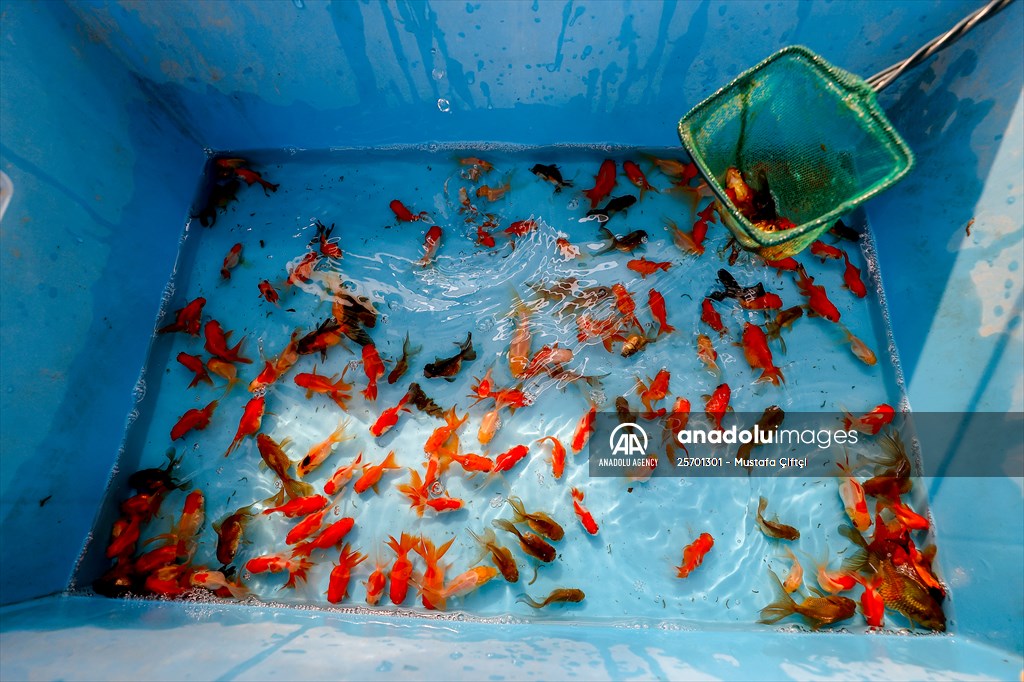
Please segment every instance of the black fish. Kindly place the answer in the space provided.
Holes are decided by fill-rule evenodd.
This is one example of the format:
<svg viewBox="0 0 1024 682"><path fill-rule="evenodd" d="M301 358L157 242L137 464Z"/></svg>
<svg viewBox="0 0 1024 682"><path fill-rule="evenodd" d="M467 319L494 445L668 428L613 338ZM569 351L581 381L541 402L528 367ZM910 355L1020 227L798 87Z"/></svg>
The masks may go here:
<svg viewBox="0 0 1024 682"><path fill-rule="evenodd" d="M392 371L388 376L387 380L389 384L394 384L407 371L410 359L414 356L423 348L419 347L411 347L409 333L407 333L403 346L402 356Z"/></svg>
<svg viewBox="0 0 1024 682"><path fill-rule="evenodd" d="M781 425L785 417L784 411L778 406L773 405L766 408L756 424L758 428L762 433L769 432L776 432ZM746 461L751 459L751 455L753 448L759 445L751 442L741 444L737 452L736 459ZM747 467L748 473L752 472L752 467Z"/></svg>
<svg viewBox="0 0 1024 682"><path fill-rule="evenodd" d="M605 227L601 227L599 230L600 237L608 242L605 247L594 253L598 255L614 250L618 250L627 253L632 252L646 242L648 236L646 232L642 230L636 230L627 234L623 237L619 237L613 234Z"/></svg>
<svg viewBox="0 0 1024 682"><path fill-rule="evenodd" d="M444 419L444 410L426 395L418 383L414 382L410 384L408 391L409 401L421 411L439 419Z"/></svg>
<svg viewBox="0 0 1024 682"><path fill-rule="evenodd" d="M320 352L322 360L326 360L327 345L322 338L343 332L340 325L334 318L327 318L313 331L308 333L299 340L296 345L296 352L301 355L308 355Z"/></svg>
<svg viewBox="0 0 1024 682"><path fill-rule="evenodd" d="M842 220L838 220L829 231L830 234L840 239L856 243L860 240L860 233L852 228L848 227Z"/></svg>
<svg viewBox="0 0 1024 682"><path fill-rule="evenodd" d="M436 358L435 362L427 364L424 368L424 376L428 378L443 377L446 381L453 382L456 374L460 371L463 360L470 361L475 360L477 356L472 344L470 331L465 342L461 344L455 343L460 346L460 352L450 358Z"/></svg>
<svg viewBox="0 0 1024 682"><path fill-rule="evenodd" d="M218 210L226 211L228 204L233 201L237 201L237 194L241 186L238 178L232 178L226 181L217 181L208 186L206 197L200 209L191 217L199 220L202 226L209 227L215 224Z"/></svg>
<svg viewBox="0 0 1024 682"><path fill-rule="evenodd" d="M739 285L735 278L725 269L718 270L718 278L724 287L725 291L714 292L710 293L708 297L716 301L722 301L727 298L731 298L750 301L761 297L766 294L763 284L759 283L753 286L747 287Z"/></svg>
<svg viewBox="0 0 1024 682"><path fill-rule="evenodd" d="M374 328L377 320L377 311L370 306L366 297L357 298L345 292L340 292L335 295L336 301L340 302L345 309L345 320L352 319L356 320L363 325L370 328Z"/></svg>
<svg viewBox="0 0 1024 682"><path fill-rule="evenodd" d="M638 419L638 413L633 411L632 410L627 398L623 396L618 396L615 401L615 408L620 424L627 423L635 423Z"/></svg>
<svg viewBox="0 0 1024 682"><path fill-rule="evenodd" d="M138 492L153 494L167 492L180 488L184 485L175 479L172 474L173 470L183 457L175 457L174 449L169 449L166 454L169 461L165 467L140 470L132 474L128 480L128 484Z"/></svg>
<svg viewBox="0 0 1024 682"><path fill-rule="evenodd" d="M638 201L634 195L624 195L624 196L612 198L603 208L598 208L588 211L585 218L580 219L580 223L590 220L597 220L602 223L606 222L613 216L618 213L626 210Z"/></svg>
<svg viewBox="0 0 1024 682"><path fill-rule="evenodd" d="M563 179L560 170L557 165L550 165L536 164L529 170L534 174L540 178L555 185L555 193L559 193L563 187L572 187L574 183Z"/></svg>

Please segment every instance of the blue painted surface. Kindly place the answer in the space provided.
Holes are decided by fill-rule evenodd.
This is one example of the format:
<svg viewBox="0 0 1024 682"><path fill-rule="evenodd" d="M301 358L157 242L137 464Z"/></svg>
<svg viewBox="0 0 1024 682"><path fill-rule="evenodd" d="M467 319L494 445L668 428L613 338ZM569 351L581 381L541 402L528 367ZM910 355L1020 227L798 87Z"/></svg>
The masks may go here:
<svg viewBox="0 0 1024 682"><path fill-rule="evenodd" d="M951 24L978 2L801 3L641 2L270 2L4 3L0 165L15 183L15 196L2 224L2 394L0 478L3 556L0 600L7 604L64 588L115 459L135 382L201 162L203 149L357 146L454 141L676 145L675 122L690 106L777 48L799 42L855 73L869 76ZM339 641L348 657L347 676L522 676L539 669L544 677L779 677L918 677L966 674L1015 679L1022 666L1024 608L1019 569L1024 564L1021 479L955 479L929 482L943 564L956 595L957 636L920 638L760 635L530 627L524 649L509 643L521 629L452 623L446 630L403 619L389 623L265 608L48 599L1 611L3 664L16 677L121 676L205 677L338 676L317 663ZM983 26L962 45L904 77L882 100L915 152L919 165L909 180L865 207L876 235L894 330L914 409L1022 411L1024 406L1020 311L1022 260L1022 4L1016 2L1001 19ZM386 658L365 640L383 633L399 653ZM209 636L232 632L232 644L210 653ZM133 659L130 651L168 652L164 660ZM214 630L198 628L196 613L213 616Z"/></svg>
<svg viewBox="0 0 1024 682"><path fill-rule="evenodd" d="M4 4L2 31L2 132L0 166L13 182L15 192L2 222L0 323L2 384L2 457L0 461L0 542L4 548L0 588L4 604L65 589L115 460L164 286L172 269L182 222L204 156L195 141L187 139L141 91L135 78L100 45L90 40L63 4L14 2Z"/></svg>

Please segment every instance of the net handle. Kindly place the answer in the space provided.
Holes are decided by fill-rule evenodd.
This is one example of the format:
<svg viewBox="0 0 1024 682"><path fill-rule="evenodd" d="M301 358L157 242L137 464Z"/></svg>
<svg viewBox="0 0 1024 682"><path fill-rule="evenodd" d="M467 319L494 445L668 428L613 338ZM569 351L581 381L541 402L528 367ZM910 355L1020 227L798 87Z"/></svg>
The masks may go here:
<svg viewBox="0 0 1024 682"><path fill-rule="evenodd" d="M907 70L919 64L933 55L957 41L977 25L991 17L1012 3L1015 0L990 0L987 4L963 18L949 30L926 43L909 57L886 68L867 79L867 83L875 92L879 92L889 85Z"/></svg>

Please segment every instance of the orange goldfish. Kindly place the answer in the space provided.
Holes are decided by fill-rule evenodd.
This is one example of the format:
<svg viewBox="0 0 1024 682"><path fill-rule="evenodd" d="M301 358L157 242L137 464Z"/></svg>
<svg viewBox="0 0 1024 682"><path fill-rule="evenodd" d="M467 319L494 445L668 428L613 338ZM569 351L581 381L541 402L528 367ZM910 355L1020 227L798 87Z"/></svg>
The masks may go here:
<svg viewBox="0 0 1024 682"><path fill-rule="evenodd" d="M325 484L324 489L325 494L330 495L334 495L346 485L354 476L357 470L362 470L361 459L362 461L362 453L358 453L360 454L348 465L339 468Z"/></svg>
<svg viewBox="0 0 1024 682"><path fill-rule="evenodd" d="M272 284L267 280L262 280L258 285L258 289L262 297L268 302L277 305L280 297L279 294Z"/></svg>
<svg viewBox="0 0 1024 682"><path fill-rule="evenodd" d="M715 331L719 332L719 334L726 334L726 329L723 323L720 315L714 308L710 298L705 298L702 303L702 309L701 320Z"/></svg>
<svg viewBox="0 0 1024 682"><path fill-rule="evenodd" d="M320 466L332 453L335 445L346 440L354 438L355 436L343 437L348 424L347 419L342 419L334 431L323 441L312 446L296 468L296 476L301 479L305 477Z"/></svg>
<svg viewBox="0 0 1024 682"><path fill-rule="evenodd" d="M478 440L483 445L487 445L493 438L496 432L501 427L501 419L499 413L499 409L496 408L486 413L482 419L478 432Z"/></svg>
<svg viewBox="0 0 1024 682"><path fill-rule="evenodd" d="M245 437L256 434L260 429L265 409L265 397L262 393L255 396L246 403L245 407L234 438L232 442L225 453L225 457L229 456L234 449L238 446Z"/></svg>
<svg viewBox="0 0 1024 682"><path fill-rule="evenodd" d="M376 486L384 475L389 470L396 470L402 468L395 462L395 454L392 450L382 463L377 465L370 465L365 468L364 472L354 485L353 489L357 494L361 494L372 486L376 492Z"/></svg>
<svg viewBox="0 0 1024 682"><path fill-rule="evenodd" d="M326 508L309 515L304 518L298 523L287 533L285 541L287 545L294 545L305 540L318 531L322 526L325 517L331 508Z"/></svg>
<svg viewBox="0 0 1024 682"><path fill-rule="evenodd" d="M309 281L319 261L319 257L315 251L307 251L304 255L290 270L284 286L287 288L293 286L298 283L304 283Z"/></svg>
<svg viewBox="0 0 1024 682"><path fill-rule="evenodd" d="M617 308L625 320L640 329L644 329L635 315L636 304L629 291L620 283L616 283L612 285L612 290L615 296Z"/></svg>
<svg viewBox="0 0 1024 682"><path fill-rule="evenodd" d="M343 517L323 530L313 539L296 546L292 552L292 557L309 557L313 550L326 550L338 545L354 527L354 517ZM306 518L313 518L324 514L329 510L325 509L321 512Z"/></svg>
<svg viewBox="0 0 1024 682"><path fill-rule="evenodd" d="M494 467L491 472L495 473L509 471L528 454L528 447L520 444L501 454L496 457Z"/></svg>
<svg viewBox="0 0 1024 682"><path fill-rule="evenodd" d="M644 256L639 259L634 259L627 262L627 268L639 274L644 278L660 270L667 272L671 266L671 262L661 262L649 261Z"/></svg>
<svg viewBox="0 0 1024 682"><path fill-rule="evenodd" d="M294 378L294 383L302 388L306 389L306 398L308 399L315 393L327 395L332 400L343 410L347 410L347 402L351 397L349 393L353 385L344 382L344 371L339 379L337 375L329 377L317 374L315 365L312 373L299 373Z"/></svg>
<svg viewBox="0 0 1024 682"><path fill-rule="evenodd" d="M658 322L659 326L657 334L659 336L664 333L669 333L675 331L675 328L667 323L667 314L665 301L663 295L655 289L650 289L648 295L648 305L654 319Z"/></svg>
<svg viewBox="0 0 1024 682"><path fill-rule="evenodd" d="M819 316L831 322L838 322L840 318L840 313L833 303L829 300L825 288L814 283L814 278L809 276L802 265L797 268L798 276L797 285L803 295L808 299L809 315Z"/></svg>
<svg viewBox="0 0 1024 682"><path fill-rule="evenodd" d="M231 270L237 266L241 260L242 243L236 243L231 248L225 257L223 263L220 273L222 278L226 280L231 279Z"/></svg>
<svg viewBox="0 0 1024 682"><path fill-rule="evenodd" d="M203 587L215 592L225 590L233 597L237 599L245 599L249 594L249 590L243 585L237 582L230 582L222 571L200 570L191 574L190 579L191 586Z"/></svg>
<svg viewBox="0 0 1024 682"><path fill-rule="evenodd" d="M847 255L844 250L842 253L845 264L844 279L844 286L858 298L864 298L867 294L866 287L862 279L860 270L851 263Z"/></svg>
<svg viewBox="0 0 1024 682"><path fill-rule="evenodd" d="M375 401L377 397L377 382L385 373L385 368L376 348L372 343L365 345L362 349L362 355L364 371L368 379L368 383L367 388L361 392L367 400Z"/></svg>
<svg viewBox="0 0 1024 682"><path fill-rule="evenodd" d="M221 378L225 379L227 382L225 389L225 394L231 391L234 386L241 382L237 375L237 367L233 364L217 357L211 357L206 363L209 370Z"/></svg>
<svg viewBox="0 0 1024 682"><path fill-rule="evenodd" d="M816 630L825 625L829 625L852 617L856 610L856 602L843 596L810 597L798 604L785 591L775 573L769 570L769 575L779 594L779 599L763 608L760 613L761 617L760 623L771 624L795 614L802 616Z"/></svg>
<svg viewBox="0 0 1024 682"><path fill-rule="evenodd" d="M699 334L697 339L698 357L714 375L718 376L722 373L716 362L718 355L712 344L711 338L704 334Z"/></svg>
<svg viewBox="0 0 1024 682"><path fill-rule="evenodd" d="M583 527L589 534L594 535L598 533L599 528L591 513L582 503L584 499L584 492L575 486L570 490L574 511Z"/></svg>
<svg viewBox="0 0 1024 682"><path fill-rule="evenodd" d="M867 530L871 524L871 517L868 509L863 486L854 478L848 460L845 464L837 462L840 478L839 493L847 514L856 529L861 532Z"/></svg>
<svg viewBox="0 0 1024 682"><path fill-rule="evenodd" d="M574 453L579 453L586 445L595 428L594 424L596 417L597 409L597 405L592 403L590 409L580 420L575 430L571 444L571 448Z"/></svg>
<svg viewBox="0 0 1024 682"><path fill-rule="evenodd" d="M389 598L393 604L400 605L404 602L407 594L408 586L413 570L413 566L407 555L419 545L417 538L402 532L400 540L396 540L392 535L385 544L395 552L396 560L390 573L390 585Z"/></svg>
<svg viewBox="0 0 1024 682"><path fill-rule="evenodd" d="M671 376L670 372L663 368L658 372L653 380L649 380L650 382L649 386L644 383L638 376L637 381L637 387L640 392L640 398L643 405L647 408L648 414L654 414L653 403L657 402L665 398L669 391L669 384Z"/></svg>
<svg viewBox="0 0 1024 682"><path fill-rule="evenodd" d="M193 430L204 430L209 425L212 415L218 404L218 400L214 400L201 409L190 409L183 414L172 428L170 432L170 436L172 441L180 439Z"/></svg>
<svg viewBox="0 0 1024 682"><path fill-rule="evenodd" d="M731 393L730 387L724 383L719 385L711 396L706 396L706 400L705 413L718 430L722 430L721 422L726 412L730 409L729 404Z"/></svg>
<svg viewBox="0 0 1024 682"><path fill-rule="evenodd" d="M705 532L700 535L694 542L684 548L681 566L677 567L677 577L682 578L686 578L694 570L701 565L705 557L712 548L714 544L714 539L710 534Z"/></svg>
<svg viewBox="0 0 1024 682"><path fill-rule="evenodd" d="M309 568L314 564L306 559L293 560L282 555L264 555L252 559L246 563L246 570L254 574L266 572L277 573L284 571L288 572L289 578L284 587L295 587L298 582L305 582Z"/></svg>
<svg viewBox="0 0 1024 682"><path fill-rule="evenodd" d="M193 336L198 336L199 334L203 307L206 303L206 299L202 297L198 297L189 303L183 308L175 311L175 321L172 323L158 329L157 333L161 334L177 332L185 332Z"/></svg>
<svg viewBox="0 0 1024 682"><path fill-rule="evenodd" d="M417 471L409 468L410 478L410 483L397 486L399 491L411 500L411 505L416 511L418 516L422 516L427 506L439 513L450 511L457 511L463 507L464 501L458 498L444 497L431 497L428 486L422 480Z"/></svg>
<svg viewBox="0 0 1024 682"><path fill-rule="evenodd" d="M251 360L240 355L240 349L244 341L240 340L235 347L229 348L227 344L232 332L224 332L219 322L212 320L204 326L205 338L205 348L210 354L227 362L251 364Z"/></svg>
<svg viewBox="0 0 1024 682"><path fill-rule="evenodd" d="M420 583L421 587L440 592L443 586L447 566L440 562L456 538L451 538L439 547L435 547L430 538L422 537L417 545L412 549L422 557L426 565L426 569L423 574ZM424 608L433 610L437 608L423 592L422 601Z"/></svg>
<svg viewBox="0 0 1024 682"><path fill-rule="evenodd" d="M882 428L892 422L895 415L894 407L883 403L878 405L869 412L859 417L855 417L848 412L844 411L843 428L848 431L853 430L869 435L877 435Z"/></svg>
<svg viewBox="0 0 1024 682"><path fill-rule="evenodd" d="M607 159L602 162L595 180L594 187L584 192L585 196L590 200L590 208L593 209L606 197L610 194L616 183L616 167L614 161Z"/></svg>
<svg viewBox="0 0 1024 682"><path fill-rule="evenodd" d="M327 596L328 601L333 604L340 603L347 595L348 587L352 570L366 559L366 556L358 552L353 552L348 544L344 544L340 552L339 562L331 571L328 585Z"/></svg>
<svg viewBox="0 0 1024 682"><path fill-rule="evenodd" d="M566 451L561 442L555 436L546 436L537 441L538 444L542 444L546 441L551 441L552 445L552 453L551 458L552 470L552 474L556 479L560 479L564 471Z"/></svg>
<svg viewBox="0 0 1024 682"><path fill-rule="evenodd" d="M803 568L795 554L789 548L785 548L786 553L792 562L792 566L783 584L784 591L791 594L801 588L803 582Z"/></svg>
<svg viewBox="0 0 1024 682"><path fill-rule="evenodd" d="M369 429L372 435L379 438L397 424L401 412L410 412L409 408L405 406L410 397L407 392L400 400L396 406L386 409Z"/></svg>
<svg viewBox="0 0 1024 682"><path fill-rule="evenodd" d="M326 508L329 502L328 499L321 495L313 495L306 497L293 499L276 507L269 508L262 511L262 515L269 515L273 513L280 513L289 518L294 518L307 515L312 514Z"/></svg>
<svg viewBox="0 0 1024 682"><path fill-rule="evenodd" d="M623 162L623 170L627 177L636 187L640 189L640 200L642 200L646 191L652 191L658 194L658 190L650 184L639 166L633 161L628 160Z"/></svg>
<svg viewBox="0 0 1024 682"><path fill-rule="evenodd" d="M763 369L761 376L755 381L759 382L767 381L777 386L785 380L781 370L774 365L772 354L763 330L758 326L747 322L744 326L742 337L742 345L745 357L752 369Z"/></svg>

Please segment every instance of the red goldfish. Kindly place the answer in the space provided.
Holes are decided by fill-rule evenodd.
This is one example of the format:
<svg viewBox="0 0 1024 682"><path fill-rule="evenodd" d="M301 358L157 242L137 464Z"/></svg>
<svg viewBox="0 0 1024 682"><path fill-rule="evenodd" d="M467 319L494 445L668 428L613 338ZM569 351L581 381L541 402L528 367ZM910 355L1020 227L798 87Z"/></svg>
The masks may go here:
<svg viewBox="0 0 1024 682"><path fill-rule="evenodd" d="M819 316L832 322L838 322L840 318L840 312L828 298L825 288L819 285L815 285L812 277L808 276L802 265L797 267L798 276L797 285L804 296L808 298L809 314Z"/></svg>
<svg viewBox="0 0 1024 682"><path fill-rule="evenodd" d="M396 199L390 202L389 206L396 216L400 221L409 222L424 220L429 217L427 212L423 211L418 214L413 214L400 200Z"/></svg>
<svg viewBox="0 0 1024 682"><path fill-rule="evenodd" d="M885 602L878 589L882 586L882 576L877 574L872 579L866 580L857 576L857 582L863 586L864 590L860 598L861 612L870 628L880 628L884 626Z"/></svg>
<svg viewBox="0 0 1024 682"><path fill-rule="evenodd" d="M300 282L304 283L309 281L314 270L319 261L319 257L315 251L308 251L295 266L289 270L289 275L285 282L285 288L290 287Z"/></svg>
<svg viewBox="0 0 1024 682"><path fill-rule="evenodd" d="M417 538L402 532L400 541L391 536L385 544L395 552L396 560L390 573L390 587L389 598L393 604L400 605L404 602L408 591L408 585L414 568L408 557L408 553L418 546Z"/></svg>
<svg viewBox="0 0 1024 682"><path fill-rule="evenodd" d="M865 531L871 524L871 517L869 512L863 487L853 476L847 460L846 464L837 462L840 478L839 494L847 514L856 529L861 532Z"/></svg>
<svg viewBox="0 0 1024 682"><path fill-rule="evenodd" d="M524 458L528 453L528 447L520 444L503 453L499 454L495 459L494 466L492 470L493 473L508 471Z"/></svg>
<svg viewBox="0 0 1024 682"><path fill-rule="evenodd" d="M246 404L235 435L234 439L225 453L225 457L229 456L233 450L237 447L246 436L254 435L259 431L265 409L265 396L262 393L249 400Z"/></svg>
<svg viewBox="0 0 1024 682"><path fill-rule="evenodd" d="M725 414L729 409L729 402L731 394L730 386L724 383L717 387L711 396L706 396L706 402L705 413L718 430L722 430L721 422Z"/></svg>
<svg viewBox="0 0 1024 682"><path fill-rule="evenodd" d="M635 314L636 305L629 291L621 283L615 283L611 287L616 299L616 306L619 311L626 320L638 328L643 329Z"/></svg>
<svg viewBox="0 0 1024 682"><path fill-rule="evenodd" d="M405 405L409 399L409 395L407 392L400 400L396 406L386 409L369 429L372 435L379 437L383 435L397 424L401 412L411 412Z"/></svg>
<svg viewBox="0 0 1024 682"><path fill-rule="evenodd" d="M800 265L793 257L788 257L780 260L765 260L766 266L782 271L796 271Z"/></svg>
<svg viewBox="0 0 1024 682"><path fill-rule="evenodd" d="M252 559L246 563L246 570L254 574L266 572L276 573L284 571L288 572L289 578L284 587L295 587L298 581L305 582L308 571L314 563L306 559L293 560L282 555L264 555Z"/></svg>
<svg viewBox="0 0 1024 682"><path fill-rule="evenodd" d="M662 368L650 382L649 386L645 384L638 376L637 384L642 404L647 408L648 414L654 414L653 403L657 402L665 398L669 391L669 384L671 376L670 372Z"/></svg>
<svg viewBox="0 0 1024 682"><path fill-rule="evenodd" d="M571 444L571 448L574 453L579 453L586 445L595 428L594 424L596 417L597 408L596 404L592 404L590 409L580 420L575 430Z"/></svg>
<svg viewBox="0 0 1024 682"><path fill-rule="evenodd" d="M721 316L715 309L710 298L705 298L702 303L702 309L701 320L712 329L722 334L726 334L726 329L723 324Z"/></svg>
<svg viewBox="0 0 1024 682"><path fill-rule="evenodd" d="M237 266L241 260L242 243L237 243L233 245L224 259L220 273L222 278L227 280L231 278L231 270Z"/></svg>
<svg viewBox="0 0 1024 682"><path fill-rule="evenodd" d="M717 376L721 373L716 361L718 356L717 352L714 348L711 339L707 335L699 334L697 338L697 353L698 357L706 366L711 372Z"/></svg>
<svg viewBox="0 0 1024 682"><path fill-rule="evenodd" d="M208 426L213 413L219 403L216 399L201 409L190 409L183 414L172 428L170 432L171 440L177 440L183 437L189 432L193 430L203 430Z"/></svg>
<svg viewBox="0 0 1024 682"><path fill-rule="evenodd" d="M636 187L640 189L640 199L642 201L645 191L652 191L656 193L659 191L651 185L640 168L635 162L627 160L623 162L623 170L627 177Z"/></svg>
<svg viewBox="0 0 1024 682"><path fill-rule="evenodd" d="M343 258L343 253L337 242L340 241L336 238L332 240L332 235L334 228L334 223L328 228L318 220L316 222L317 234L312 243L319 242L319 248L322 255L328 258L335 259Z"/></svg>
<svg viewBox="0 0 1024 682"><path fill-rule="evenodd" d="M840 259L845 258L846 254L843 250L826 244L817 240L810 245L810 252L814 255L819 256L823 262L827 259Z"/></svg>
<svg viewBox="0 0 1024 682"><path fill-rule="evenodd" d="M551 441L552 445L552 453L551 457L552 471L554 478L559 479L563 476L566 454L566 450L560 441L555 436L546 436L537 441L538 444L542 444L546 441Z"/></svg>
<svg viewBox="0 0 1024 682"><path fill-rule="evenodd" d="M357 494L361 494L373 486L376 491L376 486L384 475L389 470L396 470L402 468L395 462L395 454L392 450L382 463L375 465L369 465L365 467L364 472L354 485L353 489Z"/></svg>
<svg viewBox="0 0 1024 682"><path fill-rule="evenodd" d="M382 564L378 562L374 570L363 584L366 589L366 601L368 605L375 606L380 602L387 584L387 573L385 572L386 564Z"/></svg>
<svg viewBox="0 0 1024 682"><path fill-rule="evenodd" d="M325 494L329 495L333 495L343 488L354 476L358 469L360 472L363 468L361 463L362 457L362 452L350 464L339 468L325 484L324 489Z"/></svg>
<svg viewBox="0 0 1024 682"><path fill-rule="evenodd" d="M224 332L219 322L212 320L204 326L205 340L205 348L210 354L227 362L252 364L251 360L240 355L240 349L245 339L241 339L234 348L228 348L228 340L233 332Z"/></svg>
<svg viewBox="0 0 1024 682"><path fill-rule="evenodd" d="M306 389L306 399L310 398L313 393L328 395L342 410L347 409L347 401L351 397L348 393L352 386L344 382L344 371L341 378L334 376L328 377L317 374L315 366L313 372L297 374L294 378L294 384Z"/></svg>
<svg viewBox="0 0 1024 682"><path fill-rule="evenodd" d="M423 593L422 602L424 607L432 610L437 608L427 597L426 590L431 590L435 593L442 590L447 566L442 564L441 560L456 539L453 537L439 547L435 547L430 539L423 537L418 544L414 547L414 551L422 557L426 565L420 584Z"/></svg>
<svg viewBox="0 0 1024 682"><path fill-rule="evenodd" d="M663 295L655 289L650 289L648 295L648 305L652 315L659 325L657 335L659 336L664 333L672 333L676 328L667 323L666 305Z"/></svg>
<svg viewBox="0 0 1024 682"><path fill-rule="evenodd" d="M594 535L598 533L599 528L591 513L582 503L584 499L584 492L578 488L574 487L570 490L574 511L583 527L589 534Z"/></svg>
<svg viewBox="0 0 1024 682"><path fill-rule="evenodd" d="M682 578L686 578L694 570L701 565L705 557L712 548L714 544L714 540L712 536L705 532L700 535L694 542L684 548L681 565L677 567L677 577Z"/></svg>
<svg viewBox="0 0 1024 682"><path fill-rule="evenodd" d="M756 381L768 381L777 386L785 380L781 370L774 365L771 351L768 346L768 341L762 329L758 326L747 322L744 326L742 337L742 345L745 357L752 369L763 369L761 376Z"/></svg>
<svg viewBox="0 0 1024 682"><path fill-rule="evenodd" d="M877 435L882 428L892 422L896 412L893 407L884 403L878 405L869 412L859 417L855 417L848 412L844 411L843 428L848 431L853 430L870 435Z"/></svg>
<svg viewBox="0 0 1024 682"><path fill-rule="evenodd" d="M449 497L431 497L429 486L422 481L417 471L410 469L410 483L397 486L399 492L411 500L411 505L416 511L418 516L422 516L426 507L429 507L438 513L450 511L456 511L462 508L465 503L461 499Z"/></svg>
<svg viewBox="0 0 1024 682"><path fill-rule="evenodd" d="M237 176L246 182L247 186L251 186L256 183L259 183L268 197L270 192L274 192L278 189L279 184L270 183L262 178L260 173L243 167L236 167L234 171Z"/></svg>
<svg viewBox="0 0 1024 682"><path fill-rule="evenodd" d="M861 271L851 263L847 255L844 250L842 253L845 264L844 279L844 286L858 298L864 298L867 293L866 287L861 277Z"/></svg>
<svg viewBox="0 0 1024 682"><path fill-rule="evenodd" d="M590 208L593 209L606 197L610 194L616 183L616 167L614 161L605 159L601 165L598 174L596 178L594 187L584 192L585 196L590 200Z"/></svg>
<svg viewBox="0 0 1024 682"><path fill-rule="evenodd" d="M321 495L312 495L305 497L292 499L287 502L276 507L269 508L262 511L262 515L269 515L273 513L280 513L289 518L294 518L315 513L327 507L329 502L327 498Z"/></svg>
<svg viewBox="0 0 1024 682"><path fill-rule="evenodd" d="M348 544L345 544L340 551L339 562L332 570L330 574L327 595L328 601L333 604L341 603L347 595L348 587L352 570L366 559L366 556L358 552L353 552Z"/></svg>
<svg viewBox="0 0 1024 682"><path fill-rule="evenodd" d="M188 354L184 352L180 352L177 356L177 361L195 374L187 388L191 388L197 385L201 381L212 385L213 381L209 375L201 357Z"/></svg>
<svg viewBox="0 0 1024 682"><path fill-rule="evenodd" d="M330 510L328 507L324 509L309 515L304 518L287 533L285 541L287 545L294 545L303 541L321 529L325 517Z"/></svg>
<svg viewBox="0 0 1024 682"><path fill-rule="evenodd" d="M375 401L377 397L377 382L385 373L385 367L374 344L370 343L362 347L362 355L364 371L368 379L368 384L366 389L362 391L363 396L368 400Z"/></svg>
<svg viewBox="0 0 1024 682"><path fill-rule="evenodd" d="M434 224L427 232L424 241L424 256L415 263L421 267L426 267L430 265L439 249L442 236L442 229L438 226Z"/></svg>
<svg viewBox="0 0 1024 682"><path fill-rule="evenodd" d="M639 274L644 278L660 270L667 272L671 266L671 262L663 262L649 261L644 256L639 259L634 259L627 262L627 268Z"/></svg>
<svg viewBox="0 0 1024 682"><path fill-rule="evenodd" d="M206 302L206 298L199 297L188 303L184 308L175 311L175 321L172 323L158 329L157 333L160 334L176 332L185 332L193 336L198 336L201 322L202 309Z"/></svg>

